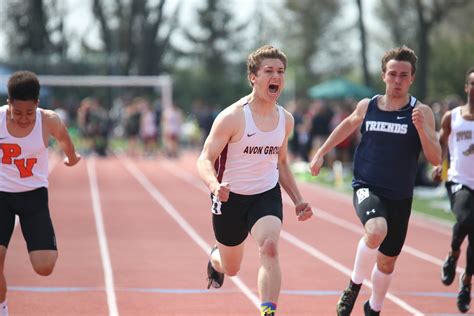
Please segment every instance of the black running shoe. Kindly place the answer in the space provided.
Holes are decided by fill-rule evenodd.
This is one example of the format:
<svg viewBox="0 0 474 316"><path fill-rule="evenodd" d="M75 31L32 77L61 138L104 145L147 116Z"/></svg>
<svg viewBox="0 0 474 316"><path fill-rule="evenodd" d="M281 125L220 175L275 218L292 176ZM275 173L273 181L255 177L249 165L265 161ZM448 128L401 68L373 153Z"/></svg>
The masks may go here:
<svg viewBox="0 0 474 316"><path fill-rule="evenodd" d="M366 301L364 305L364 315L367 316L378 316L380 315L380 311L378 312L373 310L370 305L369 301Z"/></svg>
<svg viewBox="0 0 474 316"><path fill-rule="evenodd" d="M211 286L214 288L219 288L223 285L224 281L224 274L219 272L213 268L210 258L212 254L217 248L216 244L212 249L210 253L207 268L208 284L207 286L208 290Z"/></svg>
<svg viewBox="0 0 474 316"><path fill-rule="evenodd" d="M450 254L449 254L444 263L442 267L441 280L443 284L447 286L451 285L455 277L456 271L457 258L456 258Z"/></svg>
<svg viewBox="0 0 474 316"><path fill-rule="evenodd" d="M337 315L340 316L349 316L351 313L358 295L362 284L356 284L351 281L353 280L351 280L348 286L343 292L337 304Z"/></svg>
<svg viewBox="0 0 474 316"><path fill-rule="evenodd" d="M457 306L459 311L463 313L465 313L470 310L471 294L471 284L467 285L463 284L463 276L460 280L460 290L457 297Z"/></svg>

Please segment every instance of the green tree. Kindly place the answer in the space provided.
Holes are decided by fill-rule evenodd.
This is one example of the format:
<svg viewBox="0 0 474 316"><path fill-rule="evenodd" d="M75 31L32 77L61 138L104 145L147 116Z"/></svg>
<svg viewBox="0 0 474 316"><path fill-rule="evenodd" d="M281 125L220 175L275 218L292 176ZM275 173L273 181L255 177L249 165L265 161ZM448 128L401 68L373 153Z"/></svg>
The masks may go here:
<svg viewBox="0 0 474 316"><path fill-rule="evenodd" d="M334 60L338 56L338 51L332 51L328 41L337 42L342 45L339 40L339 33L340 29L333 28L333 20L341 10L341 1L337 0L285 0L282 12L283 28L285 48L291 60L290 65L294 70L294 74L296 79L296 96L305 98L307 89L322 77L315 66L320 64L317 60L318 54L324 51ZM339 52L346 52L339 48ZM334 68L333 72L338 72Z"/></svg>
<svg viewBox="0 0 474 316"><path fill-rule="evenodd" d="M25 60L33 56L42 62L47 62L54 58L62 57L66 54L68 46L67 38L64 33L64 10L61 6L61 1L51 0L52 1L34 0L13 0L2 4L5 10L1 21L3 30L6 36L8 44L5 48L10 56L16 56L11 60Z"/></svg>
<svg viewBox="0 0 474 316"><path fill-rule="evenodd" d="M235 16L232 12L233 9L226 0L206 0L202 8L197 9L198 28L185 29L185 36L192 46L192 50L182 52L192 61L191 76L197 79L192 83L199 87L195 97L201 99L208 104L215 106L226 106L245 91L246 83L243 79L245 75L245 66L242 62L243 56L240 46L243 41L243 32L246 27L247 23L238 24L235 20Z"/></svg>
<svg viewBox="0 0 474 316"><path fill-rule="evenodd" d="M371 80L369 71L368 66L367 53L368 49L367 40L367 36L365 27L364 22L364 13L362 4L362 0L356 0L358 11L358 25L360 36L361 48L360 52L362 63L362 70L364 81L365 86L371 86Z"/></svg>
<svg viewBox="0 0 474 316"><path fill-rule="evenodd" d="M98 0L93 0L93 6L92 11L100 26L101 37L109 66L109 74L157 75L163 72L165 67L165 54L173 49L170 42L171 35L176 31L179 20L178 15L180 8L179 4L170 16L165 15L164 10L167 0L156 1L138 0L131 1L121 0L112 1Z"/></svg>
<svg viewBox="0 0 474 316"><path fill-rule="evenodd" d="M472 17L474 14L474 3L470 3L462 10L458 10L452 11L440 26L433 33L436 43L432 51L428 89L428 95L430 99L435 100L443 99L448 96L456 95L464 99L465 95L464 87L465 73L467 69L474 66L474 34L469 27L472 23Z"/></svg>
<svg viewBox="0 0 474 316"><path fill-rule="evenodd" d="M466 7L470 0L439 0L427 1L417 0L413 1L407 0L382 0L379 4L379 12L381 20L385 22L389 30L396 45L406 44L415 50L419 58L418 62L417 77L415 85L415 89L417 97L424 101L427 95L429 68L432 50L433 40L432 35L433 31L448 15L452 11L457 9Z"/></svg>

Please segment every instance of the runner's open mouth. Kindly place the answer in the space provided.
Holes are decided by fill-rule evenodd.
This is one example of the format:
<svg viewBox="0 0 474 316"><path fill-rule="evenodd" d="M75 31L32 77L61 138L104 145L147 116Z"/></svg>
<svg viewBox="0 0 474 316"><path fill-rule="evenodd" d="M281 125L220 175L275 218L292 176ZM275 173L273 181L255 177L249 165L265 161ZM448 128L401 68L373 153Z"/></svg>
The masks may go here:
<svg viewBox="0 0 474 316"><path fill-rule="evenodd" d="M269 87L270 92L274 93L278 92L279 86L279 85L274 84L270 84Z"/></svg>

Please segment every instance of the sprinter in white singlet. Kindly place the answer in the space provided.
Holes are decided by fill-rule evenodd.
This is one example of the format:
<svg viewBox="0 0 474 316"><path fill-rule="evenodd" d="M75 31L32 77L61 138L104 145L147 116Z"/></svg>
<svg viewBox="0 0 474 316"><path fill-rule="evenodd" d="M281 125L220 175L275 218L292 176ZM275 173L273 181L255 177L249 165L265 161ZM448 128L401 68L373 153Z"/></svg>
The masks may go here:
<svg viewBox="0 0 474 316"><path fill-rule="evenodd" d="M222 286L224 275L234 276L238 273L242 261L245 241L249 232L259 245L260 263L258 286L261 303L261 315L275 315L281 284L281 273L279 264L278 243L283 218L280 185L284 188L294 203L297 217L302 221L309 219L312 215L311 207L301 196L289 167L287 157L288 138L292 131L294 124L293 116L276 103L283 89L287 59L283 52L267 44L250 54L247 61L248 78L252 88L251 94L226 108L216 118L197 163L198 170L201 177L211 192L213 226L217 245L212 249L208 266L208 289L211 285L216 288Z"/></svg>
<svg viewBox="0 0 474 316"><path fill-rule="evenodd" d="M465 238L468 237L468 246L466 250L466 265L465 272L460 279L460 287L457 297L457 306L460 312L466 313L470 309L471 295L471 282L474 271L474 148L474 67L467 71L465 83L465 91L467 95L467 103L443 114L440 135L440 142L444 159L446 159L449 151L450 163L446 185L451 204L451 208L456 218L456 222L453 227L451 249L442 267L441 279L442 283L448 286L454 281L456 270L457 261L459 257L461 245ZM440 165L435 168L433 173L435 182L441 180L442 166Z"/></svg>
<svg viewBox="0 0 474 316"><path fill-rule="evenodd" d="M0 316L8 315L6 300L7 287L4 272L4 264L8 247L14 228L16 214L19 218L23 235L25 239L31 263L35 272L42 276L46 276L52 273L57 259L57 246L48 206L48 143L50 135L56 139L66 156L63 162L68 166L73 166L79 161L80 157L76 152L67 130L56 112L38 108L40 85L37 77L34 73L27 71L20 71L13 74L8 80L8 104L0 107Z"/></svg>

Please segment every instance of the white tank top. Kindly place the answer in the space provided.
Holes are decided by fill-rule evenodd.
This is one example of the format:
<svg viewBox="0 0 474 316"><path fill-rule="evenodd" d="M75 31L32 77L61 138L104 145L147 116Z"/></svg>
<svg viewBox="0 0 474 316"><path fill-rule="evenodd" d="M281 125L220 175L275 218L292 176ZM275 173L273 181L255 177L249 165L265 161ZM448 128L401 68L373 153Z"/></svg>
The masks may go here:
<svg viewBox="0 0 474 316"><path fill-rule="evenodd" d="M457 107L451 111L451 132L448 139L450 158L450 166L448 172L448 180L465 185L474 190L474 121L469 121L462 118L461 111L461 107Z"/></svg>
<svg viewBox="0 0 474 316"><path fill-rule="evenodd" d="M30 191L42 187L48 187L48 151L43 139L42 126L42 116L39 107L36 111L36 120L35 125L32 130L27 136L19 138L10 135L6 127L7 117L6 116L8 105L0 107L0 191L5 192L21 192Z"/></svg>
<svg viewBox="0 0 474 316"><path fill-rule="evenodd" d="M245 118L245 129L242 138L237 142L228 144L219 158L216 162L216 168L219 182L225 182L229 183L231 192L244 195L255 195L272 189L277 183L279 178L278 165L278 153L283 143L285 136L285 114L282 107L278 105L278 110L279 118L277 126L274 130L267 132L262 131L257 128L254 122L249 105L246 103L243 107Z"/></svg>

